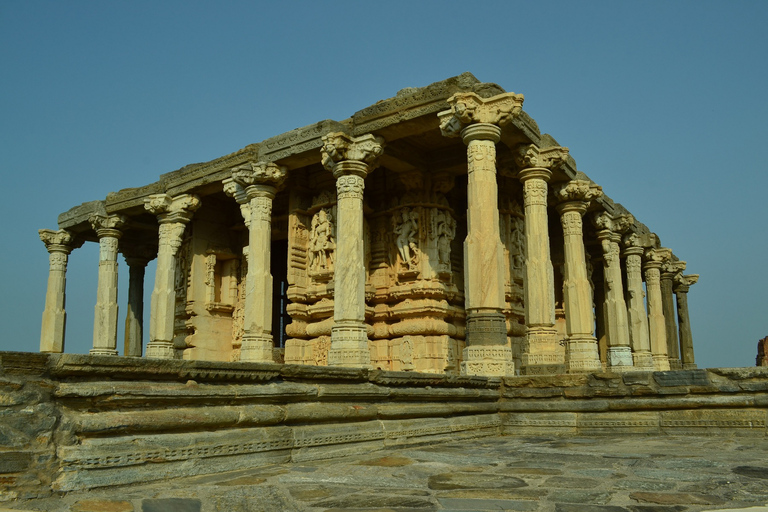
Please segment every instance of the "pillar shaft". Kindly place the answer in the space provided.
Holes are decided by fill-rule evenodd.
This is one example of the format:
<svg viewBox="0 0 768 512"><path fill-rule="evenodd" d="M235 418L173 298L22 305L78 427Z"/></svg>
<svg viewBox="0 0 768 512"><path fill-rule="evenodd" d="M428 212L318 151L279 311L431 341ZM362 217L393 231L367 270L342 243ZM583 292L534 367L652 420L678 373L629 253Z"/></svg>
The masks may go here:
<svg viewBox="0 0 768 512"><path fill-rule="evenodd" d="M148 260L143 258L132 258L126 257L126 262L129 267L129 284L127 313L125 323L124 348L124 355L131 357L141 357L143 345L143 304L145 270Z"/></svg>
<svg viewBox="0 0 768 512"><path fill-rule="evenodd" d="M647 261L645 271L647 292L649 331L650 340L654 369L658 371L665 371L670 369L667 353L666 328L662 306L662 298L660 273L659 269L661 265L658 261Z"/></svg>
<svg viewBox="0 0 768 512"><path fill-rule="evenodd" d="M117 260L118 248L118 241L122 234L119 229L125 222L124 218L116 215L112 216L92 215L89 219L98 236L100 249L98 278L97 297L94 318L93 347L90 352L93 355L117 355L118 301L118 264Z"/></svg>
<svg viewBox="0 0 768 512"><path fill-rule="evenodd" d="M372 135L353 138L341 133L332 133L323 137L322 159L325 167L331 171L336 179L337 199L336 265L334 271L334 321L331 333L331 346L328 353L328 366L370 367L371 363L365 314L365 285L366 279L364 222L363 209L364 179L375 166L383 150L383 140Z"/></svg>
<svg viewBox="0 0 768 512"><path fill-rule="evenodd" d="M286 178L287 168L268 162L250 162L233 170L230 178L224 180L224 192L235 198L240 205L242 214L249 232L247 258L248 262L245 287L244 316L244 333L240 353L240 361L265 362L274 362L273 349L274 345L272 329L273 279L271 271L271 228L273 199Z"/></svg>
<svg viewBox="0 0 768 512"><path fill-rule="evenodd" d="M670 272L665 272L661 271L661 278L662 307L665 323L667 350L667 356L669 360L670 369L674 370L681 369L678 334L678 329L676 319L676 315L673 290L673 280L674 274Z"/></svg>
<svg viewBox="0 0 768 512"><path fill-rule="evenodd" d="M173 344L175 316L175 280L177 264L177 255L181 245L186 225L191 219L192 213L201 205L198 197L185 194L174 198L163 193L151 196L145 200L145 209L158 216L159 227L158 232L158 254L154 287L151 296L151 305L149 341L145 357L167 359L174 358L175 352Z"/></svg>
<svg viewBox="0 0 768 512"><path fill-rule="evenodd" d="M699 276L694 274L684 276L680 274L676 278L674 290L677 301L677 310L680 341L681 364L683 369L695 369L694 350L687 298L689 287L697 282Z"/></svg>
<svg viewBox="0 0 768 512"><path fill-rule="evenodd" d="M566 319L566 331L568 338L566 356L566 367L568 372L572 373L596 371L601 368L598 351L597 340L594 334L595 321L592 292L588 276L584 245L582 216L586 210L587 202L575 201L561 204L559 208L564 235L564 254L565 258L563 287Z"/></svg>
<svg viewBox="0 0 768 512"><path fill-rule="evenodd" d="M248 262L245 293L244 330L240 360L247 361L273 362L272 308L273 304L273 278L271 272L271 220L272 202L276 192L274 187L267 185L253 185L247 189L250 212Z"/></svg>
<svg viewBox="0 0 768 512"><path fill-rule="evenodd" d="M653 370L653 363L649 334L648 317L645 307L642 277L642 257L643 249L639 247L626 248L627 290L628 302L627 306L630 341L632 349L634 366L639 370Z"/></svg>
<svg viewBox="0 0 768 512"><path fill-rule="evenodd" d="M68 257L73 248L78 247L83 242L73 243L74 237L68 232L64 230L55 231L49 230L40 230L39 234L49 253L49 272L44 311L42 317L40 348L40 352L62 353L64 349L66 322L66 313L65 309L66 297L66 273Z"/></svg>
<svg viewBox="0 0 768 512"><path fill-rule="evenodd" d="M626 232L634 222L634 218L630 215L610 215L606 213L601 213L593 217L593 223L599 230L597 234L601 242L604 264L605 299L604 305L608 346L607 363L608 368L614 371L625 371L633 368L633 360L630 339L627 312L620 260L620 247L621 233Z"/></svg>

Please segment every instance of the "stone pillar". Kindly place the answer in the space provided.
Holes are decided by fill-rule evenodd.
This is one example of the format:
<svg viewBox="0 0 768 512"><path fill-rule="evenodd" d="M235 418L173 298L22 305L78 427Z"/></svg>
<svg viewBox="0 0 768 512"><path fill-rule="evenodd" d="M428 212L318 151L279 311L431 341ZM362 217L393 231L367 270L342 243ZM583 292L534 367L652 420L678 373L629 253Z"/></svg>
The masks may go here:
<svg viewBox="0 0 768 512"><path fill-rule="evenodd" d="M39 231L39 236L49 253L49 273L44 312L43 311L40 344L40 352L53 353L62 353L64 349L66 318L65 304L66 300L66 273L68 256L72 250L82 245L82 240L75 239L74 235L64 229L56 231L43 229Z"/></svg>
<svg viewBox="0 0 768 512"><path fill-rule="evenodd" d="M151 297L150 333L145 356L149 358L172 359L175 354L173 345L175 312L175 278L177 263L177 255L186 225L191 219L193 213L201 205L198 196L185 194L174 197L166 194L154 194L145 199L145 209L157 216L159 224L159 239L157 263L154 288Z"/></svg>
<svg viewBox="0 0 768 512"><path fill-rule="evenodd" d="M379 156L383 153L383 139L369 134L354 138L340 132L327 134L323 138L322 159L324 167L331 171L336 179L337 191L337 221L336 264L334 274L334 321L331 333L331 344L328 355L328 366L371 367L367 330L365 322L365 286L366 278L363 207L364 179L377 165Z"/></svg>
<svg viewBox="0 0 768 512"><path fill-rule="evenodd" d="M687 294L690 287L698 282L699 275L695 274L685 275L681 273L676 274L674 290L677 302L677 311L679 330L681 363L683 370L696 369L692 336L687 299Z"/></svg>
<svg viewBox="0 0 768 512"><path fill-rule="evenodd" d="M466 347L463 354L462 374L491 376L514 375L514 362L512 350L507 340L504 287L505 279L504 250L500 235L495 144L500 141L501 127L522 111L523 95L507 93L484 99L474 93L457 93L447 100L452 109L438 114L443 135L449 137L460 136L467 147L468 171L468 185L467 236L463 244L464 252L465 303L466 317Z"/></svg>
<svg viewBox="0 0 768 512"><path fill-rule="evenodd" d="M118 215L109 215L93 214L88 218L99 239L100 251L97 296L97 302L95 308L93 342L93 347L89 353L93 355L117 355L117 341L118 307L117 299L118 293L118 264L117 259L119 238L123 235L120 229L125 222L125 217Z"/></svg>
<svg viewBox="0 0 768 512"><path fill-rule="evenodd" d="M525 215L526 247L525 270L526 347L521 358L523 368L520 372L528 374L539 373L558 373L565 370L565 362L556 349L558 332L554 325L555 321L554 274L550 254L547 207L548 183L553 169L561 165L567 157L569 149L558 147L541 149L534 145L521 146L517 160L521 169L518 176L523 184Z"/></svg>
<svg viewBox="0 0 768 512"><path fill-rule="evenodd" d="M241 206L241 212L249 231L248 262L245 291L244 332L240 355L240 361L265 362L274 362L273 351L274 346L272 330L273 280L271 272L271 220L272 202L278 190L282 186L287 174L287 169L273 163L257 162L238 167L232 171L232 177L224 180L224 192L235 198Z"/></svg>
<svg viewBox="0 0 768 512"><path fill-rule="evenodd" d="M145 269L149 261L154 258L154 251L145 247L122 251L129 269L129 283L127 313L125 322L124 345L124 355L130 357L141 357L143 346L143 303Z"/></svg>
<svg viewBox="0 0 768 512"><path fill-rule="evenodd" d="M658 371L668 371L670 367L667 351L666 329L662 304L660 270L663 261L671 256L671 250L663 248L646 250L646 256L645 273L647 294L649 326L649 332L654 369Z"/></svg>
<svg viewBox="0 0 768 512"><path fill-rule="evenodd" d="M634 221L632 215L623 215L612 217L606 213L600 213L593 218L595 226L599 230L597 234L602 246L604 263L605 301L606 324L608 345L607 364L609 370L616 371L625 371L633 369L633 361L629 335L629 330L620 259L620 249L621 233L625 232Z"/></svg>
<svg viewBox="0 0 768 512"><path fill-rule="evenodd" d="M650 371L654 369L650 340L648 322L648 317L645 306L645 294L643 290L642 259L645 249L641 244L637 234L633 233L625 237L624 242L625 248L623 253L626 259L627 283L627 301L629 334L635 370Z"/></svg>
<svg viewBox="0 0 768 512"><path fill-rule="evenodd" d="M661 268L661 283L663 315L664 313L667 344L667 357L668 355L671 370L677 370L682 369L680 358L678 334L678 328L677 324L673 290L673 282L675 275L685 269L686 262L676 260L673 255L671 258L664 262Z"/></svg>
<svg viewBox="0 0 768 512"><path fill-rule="evenodd" d="M602 196L602 188L586 180L573 180L555 187L555 195L559 202L557 209L560 214L564 233L564 252L565 257L563 290L565 307L567 340L566 355L566 368L569 373L590 372L601 369L597 340L594 334L595 324L592 290L589 280L584 246L582 218L586 211L590 201Z"/></svg>

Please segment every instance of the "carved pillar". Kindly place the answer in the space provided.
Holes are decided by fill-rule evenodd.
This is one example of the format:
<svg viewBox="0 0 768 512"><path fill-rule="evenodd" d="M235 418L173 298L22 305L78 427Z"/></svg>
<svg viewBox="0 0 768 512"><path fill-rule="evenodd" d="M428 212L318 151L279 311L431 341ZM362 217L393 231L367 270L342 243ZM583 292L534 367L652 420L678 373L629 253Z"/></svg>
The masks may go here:
<svg viewBox="0 0 768 512"><path fill-rule="evenodd" d="M287 169L272 163L259 162L246 164L232 171L232 177L224 180L224 192L231 196L241 205L241 212L249 231L248 266L246 277L244 317L244 331L240 355L240 361L273 362L272 308L273 304L273 281L270 262L271 254L271 220L272 202L278 190L282 185L287 174Z"/></svg>
<svg viewBox="0 0 768 512"><path fill-rule="evenodd" d="M123 235L120 229L125 222L125 217L118 215L109 216L97 214L93 214L88 218L99 239L100 251L97 296L94 321L93 347L89 353L93 355L117 355L117 345L118 305L117 301L118 283L118 264L117 259L119 238Z"/></svg>
<svg viewBox="0 0 768 512"><path fill-rule="evenodd" d="M556 208L560 214L564 233L564 284L563 288L566 319L567 346L566 355L566 368L569 373L589 372L601 369L597 341L594 334L595 322L592 291L589 281L584 247L582 218L586 211L590 201L602 196L602 188L586 180L574 180L555 187L555 195L560 202Z"/></svg>
<svg viewBox="0 0 768 512"><path fill-rule="evenodd" d="M146 265L154 257L149 248L144 247L139 249L123 250L123 254L129 269L129 283L127 312L125 322L124 345L124 355L131 357L141 357L143 346L143 309L144 281Z"/></svg>
<svg viewBox="0 0 768 512"><path fill-rule="evenodd" d="M500 235L495 144L500 140L502 126L520 113L523 101L523 95L507 93L484 99L473 93L457 93L447 100L452 109L439 113L442 134L448 137L460 136L467 146L468 164L468 183L467 236L464 242L464 264L466 327L466 347L463 354L462 373L473 375L514 375L514 363L512 351L507 342L504 287L505 279L504 250Z"/></svg>
<svg viewBox="0 0 768 512"><path fill-rule="evenodd" d="M665 322L667 345L667 357L668 355L671 370L678 370L682 368L680 357L678 334L678 328L677 324L673 290L673 281L676 274L684 270L686 262L677 260L673 256L663 264L661 268L661 277L662 305Z"/></svg>
<svg viewBox="0 0 768 512"><path fill-rule="evenodd" d="M635 221L631 215L623 215L615 217L602 213L594 217L594 224L599 230L597 234L602 246L604 261L605 300L606 323L608 344L607 365L609 370L620 371L632 369L633 361L629 335L629 330L620 261L620 250L619 243L622 234Z"/></svg>
<svg viewBox="0 0 768 512"><path fill-rule="evenodd" d="M687 294L691 286L697 283L699 275L695 274L687 275L680 273L675 276L675 285L674 290L677 302L677 311L680 341L680 352L682 369L687 370L696 368L694 357L694 353L692 336L687 299Z"/></svg>
<svg viewBox="0 0 768 512"><path fill-rule="evenodd" d="M654 369L658 371L665 371L670 369L669 360L667 356L667 350L666 329L662 304L662 297L660 271L663 261L671 257L670 249L646 249L646 258L645 271L648 308L649 332Z"/></svg>
<svg viewBox="0 0 768 512"><path fill-rule="evenodd" d="M526 242L526 259L525 300L527 343L522 357L523 373L558 373L564 366L565 362L556 349L558 332L554 326L555 322L554 272L551 260L547 208L548 182L554 169L561 165L568 154L568 149L563 147L554 147L541 149L534 145L520 147L518 165L522 168L518 176L523 184L524 192Z"/></svg>
<svg viewBox="0 0 768 512"><path fill-rule="evenodd" d="M40 352L55 353L62 353L64 349L66 320L65 304L66 300L66 273L68 256L72 250L82 245L82 240L76 240L73 234L65 230L54 231L45 229L39 230L39 236L49 253L49 273L44 312L43 311L40 344Z"/></svg>
<svg viewBox="0 0 768 512"><path fill-rule="evenodd" d="M324 167L331 171L336 179L337 191L337 222L336 265L334 275L334 321L331 334L331 345L328 355L328 366L370 367L370 352L365 321L365 283L366 279L363 206L364 180L368 173L376 167L378 158L383 152L383 139L369 134L354 138L339 132L323 136L322 159Z"/></svg>
<svg viewBox="0 0 768 512"><path fill-rule="evenodd" d="M145 208L151 213L157 216L159 224L159 243L155 283L151 298L150 333L145 357L167 359L175 357L173 344L175 311L175 278L178 254L186 224L191 220L193 212L199 208L201 202L197 196L185 194L174 197L166 194L154 194L145 199Z"/></svg>
<svg viewBox="0 0 768 512"><path fill-rule="evenodd" d="M642 257L645 250L640 244L638 235L633 233L624 238L625 249L623 253L626 259L627 281L628 317L629 333L634 365L636 370L652 371L654 368L649 334L648 317L645 307L642 272Z"/></svg>

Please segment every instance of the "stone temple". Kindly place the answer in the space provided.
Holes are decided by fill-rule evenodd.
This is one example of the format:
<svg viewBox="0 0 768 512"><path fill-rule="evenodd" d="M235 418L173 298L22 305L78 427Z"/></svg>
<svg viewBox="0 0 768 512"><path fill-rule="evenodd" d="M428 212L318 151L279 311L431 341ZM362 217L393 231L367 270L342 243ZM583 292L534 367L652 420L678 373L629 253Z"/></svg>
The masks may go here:
<svg viewBox="0 0 768 512"><path fill-rule="evenodd" d="M215 160L161 175L159 181L77 206L59 216L58 229L39 231L50 254L50 271L39 351L52 354L64 351L66 263L71 251L87 241L101 245L92 355L118 355L117 272L121 253L130 272L123 356L214 361L244 361L490 376L695 368L686 294L699 276L684 274L686 263L660 244L659 238L576 167L574 159L523 110L523 96L465 74L424 87L404 89L342 121L325 120L257 143ZM142 317L145 265L157 257L148 326Z"/></svg>
<svg viewBox="0 0 768 512"><path fill-rule="evenodd" d="M248 146L230 155L165 174L155 183L114 193L60 214L57 229L39 232L51 258L39 353L0 352L0 500L23 499L205 474L258 470L263 467L486 436L538 436L747 435L765 438L768 419L768 367L698 369L695 365L686 296L698 276L684 274L685 264L649 229L576 168L573 157L523 111L523 97L465 74L421 88L406 89L341 121L326 120ZM65 352L65 274L70 253L85 242L100 244L92 351L88 355ZM130 273L127 303L118 315L117 273L123 257ZM144 288L151 289L150 319L142 319ZM155 283L145 283L145 265L156 257ZM119 348L116 332L125 317L125 341Z"/></svg>

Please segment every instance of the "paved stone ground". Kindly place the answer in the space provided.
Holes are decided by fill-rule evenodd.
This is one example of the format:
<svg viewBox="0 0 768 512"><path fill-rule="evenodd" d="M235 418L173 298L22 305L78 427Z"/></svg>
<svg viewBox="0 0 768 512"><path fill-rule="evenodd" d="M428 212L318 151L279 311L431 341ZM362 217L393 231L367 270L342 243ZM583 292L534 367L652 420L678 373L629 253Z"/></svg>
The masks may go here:
<svg viewBox="0 0 768 512"><path fill-rule="evenodd" d="M638 435L615 437L493 437L370 453L341 459L275 465L257 469L76 493L49 499L1 504L9 509L54 512L238 512L282 511L327 512L533 511L560 512L670 512L736 509L768 512L768 439L761 437L665 437Z"/></svg>

